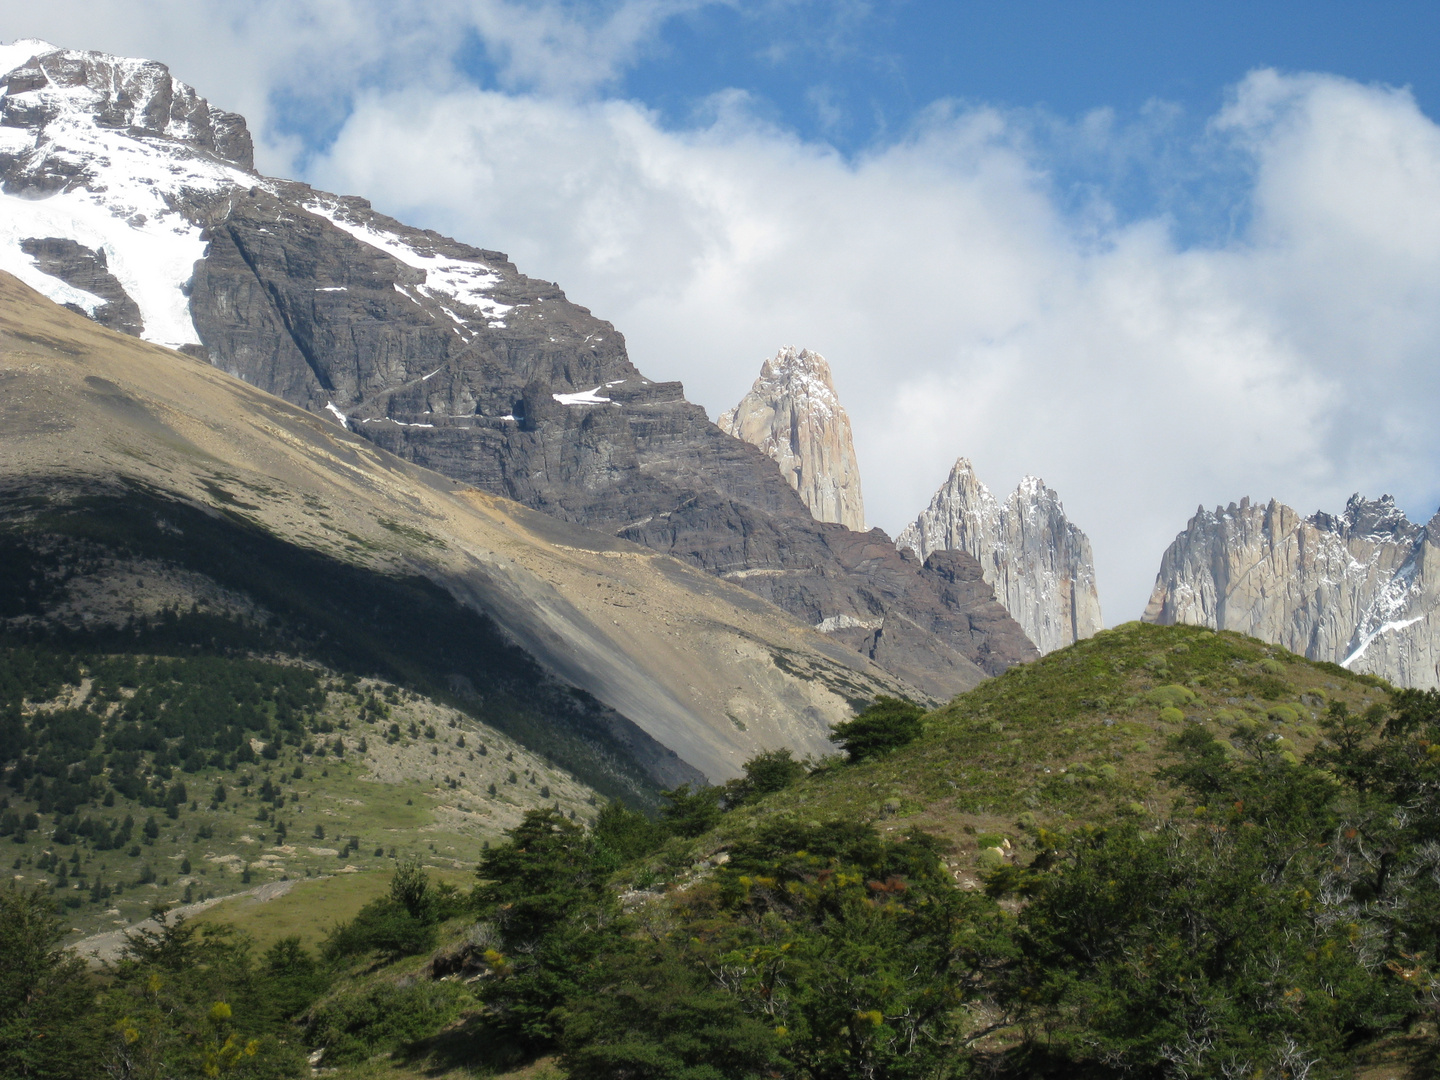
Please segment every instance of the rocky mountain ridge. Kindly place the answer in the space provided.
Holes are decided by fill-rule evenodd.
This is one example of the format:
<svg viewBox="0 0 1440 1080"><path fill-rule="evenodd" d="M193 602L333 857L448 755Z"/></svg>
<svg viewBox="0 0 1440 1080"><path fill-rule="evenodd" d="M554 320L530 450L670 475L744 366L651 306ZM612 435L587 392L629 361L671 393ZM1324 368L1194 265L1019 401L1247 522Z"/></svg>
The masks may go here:
<svg viewBox="0 0 1440 1080"><path fill-rule="evenodd" d="M1164 554L1144 621L1168 625L1180 623L1235 630L1276 643L1310 659L1334 662L1353 670L1377 674L1400 686L1440 687L1440 585L1432 575L1440 542L1440 512L1424 526L1410 522L1388 494L1374 501L1355 494L1339 517L1322 512L1306 517L1272 499L1265 506L1246 499L1209 511L1201 506Z"/></svg>
<svg viewBox="0 0 1440 1080"><path fill-rule="evenodd" d="M1016 619L1043 655L1095 634L1103 625L1089 538L1067 519L1057 494L1036 477L1027 475L1002 503L976 475L969 459L957 459L947 479L918 518L901 532L896 544L925 560L939 550L962 551L976 559L1001 604Z"/></svg>
<svg viewBox="0 0 1440 1080"><path fill-rule="evenodd" d="M0 153L0 264L51 299L155 342L185 349L233 375L348 428L406 460L559 518L630 540L736 582L903 677L921 695L941 699L1037 654L970 567L904 559L878 529L867 534L815 521L799 496L761 451L720 431L674 382L653 382L635 369L615 328L567 300L558 286L526 277L503 255L408 226L375 212L364 199L332 195L252 172L242 120L207 106L157 64L62 50L32 42L6 46Z"/></svg>
<svg viewBox="0 0 1440 1080"><path fill-rule="evenodd" d="M479 718L562 764L610 794L731 776L760 749L789 745L801 755L827 752L830 725L851 715L854 702L902 689L894 678L841 643L796 622L752 593L638 545L550 517L400 460L328 419L306 412L193 359L104 329L0 275L0 633L98 636L97 651L132 627L184 617L214 623L200 638L241 641L264 656L299 637L303 654L359 675L377 674L473 706Z"/></svg>
<svg viewBox="0 0 1440 1080"><path fill-rule="evenodd" d="M863 498L849 419L835 392L830 366L819 353L787 346L765 361L753 387L735 407L720 416L717 423L721 430L764 451L780 469L817 521L837 523L857 532L866 531Z"/></svg>

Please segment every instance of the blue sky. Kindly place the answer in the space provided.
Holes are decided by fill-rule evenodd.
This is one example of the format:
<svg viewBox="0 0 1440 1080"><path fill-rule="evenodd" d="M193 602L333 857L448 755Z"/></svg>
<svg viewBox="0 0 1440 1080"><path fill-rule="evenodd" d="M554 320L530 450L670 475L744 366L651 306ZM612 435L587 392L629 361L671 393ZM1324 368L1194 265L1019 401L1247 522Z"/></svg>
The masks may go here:
<svg viewBox="0 0 1440 1080"><path fill-rule="evenodd" d="M1217 110L1229 88L1254 68L1328 72L1361 81L1412 87L1423 109L1432 113L1440 91L1440 5L1423 3L1285 2L1210 0L1204 3L1146 2L1003 2L999 0L878 0L872 3L713 4L668 20L635 68L624 73L615 90L659 109L671 125L685 126L697 101L727 88L742 87L764 102L766 112L806 137L824 139L852 152L907 125L915 112L942 97L1052 111L1070 119L1102 107L1130 117L1154 99L1177 104L1192 118L1203 119ZM477 64L477 78L494 77Z"/></svg>
<svg viewBox="0 0 1440 1080"><path fill-rule="evenodd" d="M1075 210L1098 198L1127 221L1160 214L1170 220L1180 243L1205 245L1226 242L1248 221L1248 162L1209 136L1208 125L1246 74L1258 69L1331 74L1361 83L1408 89L1423 112L1433 116L1440 105L1440 5L1419 3L1249 2L1218 0L1201 4L1119 2L1011 3L995 0L605 0L597 2L511 0L509 9L556 14L545 34L555 54L584 52L587 34L606 58L564 92L641 103L666 130L681 132L707 126L720 104L742 100L748 116L855 159L902 139L936 105L1003 109L1014 118L1015 133L1035 146L1058 201ZM382 51L339 84L284 81L271 93L269 135L288 138L296 170L326 152L352 112L354 93L405 79L413 63ZM553 70L515 57L547 46L528 34L518 41L488 24L462 24L445 42L454 76L478 87L515 95L553 92ZM1075 130L1088 119L1116 133L1100 152ZM554 31L560 21L578 36Z"/></svg>
<svg viewBox="0 0 1440 1080"><path fill-rule="evenodd" d="M854 425L869 521L894 534L922 509L959 454L1002 496L1028 472L1045 478L1093 541L1107 622L1139 615L1164 549L1198 505L1275 498L1305 512L1341 509L1350 493L1393 493L1412 518L1429 519L1440 492L1440 63L1440 6L1432 3L1049 3L871 0L65 0L0 0L0 39L25 36L163 61L213 102L249 116L262 169L368 198L387 214L510 254L523 271L560 285L626 335L633 361L652 378L679 379L713 417L742 397L765 357L789 343L827 356Z"/></svg>

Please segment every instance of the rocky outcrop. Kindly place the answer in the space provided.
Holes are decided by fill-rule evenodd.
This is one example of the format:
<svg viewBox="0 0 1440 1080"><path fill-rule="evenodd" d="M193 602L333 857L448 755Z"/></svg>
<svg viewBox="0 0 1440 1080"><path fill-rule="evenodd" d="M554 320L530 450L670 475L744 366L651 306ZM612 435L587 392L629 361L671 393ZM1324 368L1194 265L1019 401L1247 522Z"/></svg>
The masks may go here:
<svg viewBox="0 0 1440 1080"><path fill-rule="evenodd" d="M36 130L78 114L93 120L95 127L175 140L246 170L253 169L253 141L242 116L211 107L192 87L172 77L166 65L150 60L123 58L96 52L58 49L43 41L29 40L2 47L12 61L27 57L4 73L5 93L0 103L0 123L7 127ZM20 192L43 193L48 187L34 182L43 174L30 172ZM62 169L52 176L76 176Z"/></svg>
<svg viewBox="0 0 1440 1080"><path fill-rule="evenodd" d="M849 419L834 389L829 365L819 353L787 346L765 362L751 390L735 408L721 415L717 422L723 432L760 448L778 467L817 521L838 523L860 533L865 530L862 492Z"/></svg>
<svg viewBox="0 0 1440 1080"><path fill-rule="evenodd" d="M1201 507L1165 553L1143 620L1166 625L1180 623L1239 631L1283 646L1295 653L1381 676L1398 685L1430 688L1440 685L1440 584L1428 571L1439 568L1440 513L1424 527L1409 522L1388 494L1373 502L1356 494L1339 517L1322 512L1306 517L1272 499L1267 505L1252 504L1248 498L1210 512Z"/></svg>
<svg viewBox="0 0 1440 1080"><path fill-rule="evenodd" d="M850 626L834 635L905 676L916 693L941 699L1037 654L989 596L944 586L919 560L903 558L885 535L818 521L762 451L720 431L674 382L653 382L633 367L616 328L569 301L557 285L524 276L504 255L410 227L374 211L364 199L332 195L251 172L241 120L210 108L153 64L29 45L0 47L0 67L13 60L0 107L6 126L0 132L0 265L48 297L95 316L106 300L47 272L20 245L31 238L66 239L107 256L107 270L139 307L145 339L188 350L211 364L362 435L407 460L559 518L643 544L742 585L814 627ZM856 622L883 632L879 641L852 631Z"/></svg>
<svg viewBox="0 0 1440 1080"><path fill-rule="evenodd" d="M1043 654L1088 637L1103 628L1092 553L1087 536L1067 519L1057 494L1036 477L1026 477L1002 504L976 476L969 459L960 458L926 510L899 534L898 545L926 559L936 551L961 551L975 557L996 597Z"/></svg>
<svg viewBox="0 0 1440 1080"><path fill-rule="evenodd" d="M64 238L25 238L20 241L20 250L32 257L41 272L98 298L102 303L88 311L73 303L68 305L71 309L88 315L104 326L132 336L140 336L145 326L138 306L108 269L104 251L96 251Z"/></svg>

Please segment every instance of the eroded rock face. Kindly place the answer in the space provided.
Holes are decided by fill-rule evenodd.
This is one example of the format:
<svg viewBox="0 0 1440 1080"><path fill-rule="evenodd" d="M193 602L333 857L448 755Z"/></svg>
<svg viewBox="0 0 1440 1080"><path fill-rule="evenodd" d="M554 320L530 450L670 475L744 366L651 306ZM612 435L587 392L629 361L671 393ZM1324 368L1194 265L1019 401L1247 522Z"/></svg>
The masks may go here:
<svg viewBox="0 0 1440 1080"><path fill-rule="evenodd" d="M143 333L144 325L138 306L108 269L104 251L95 251L68 239L52 238L25 238L20 241L21 250L32 257L42 272L99 298L103 302L90 311L72 303L71 309L88 315L104 326L137 337Z"/></svg>
<svg viewBox="0 0 1440 1080"><path fill-rule="evenodd" d="M735 408L721 415L717 422L722 431L762 449L775 463L817 521L838 523L860 533L865 530L862 491L849 419L835 392L829 365L821 354L788 346L766 361L752 388Z"/></svg>
<svg viewBox="0 0 1440 1080"><path fill-rule="evenodd" d="M0 107L8 127L0 144L0 185L0 208L0 265L48 297L95 316L108 301L45 270L21 242L65 240L106 256L107 270L139 308L145 339L190 351L238 377L347 427L407 460L571 522L638 542L739 583L813 626L890 627L883 644L838 629L835 636L900 673L919 694L943 699L1036 654L990 597L946 587L881 534L817 521L764 452L716 428L675 382L653 382L630 364L622 335L549 282L526 277L504 255L410 227L374 211L365 199L337 196L250 172L242 121L211 108L153 64L29 45L0 47L0 66L14 62Z"/></svg>
<svg viewBox="0 0 1440 1080"><path fill-rule="evenodd" d="M1103 627L1089 538L1067 519L1057 494L1036 477L1026 477L1002 504L977 477L969 460L961 457L925 511L899 535L898 546L914 551L922 560L939 551L964 551L976 559L998 599L1043 654L1092 635Z"/></svg>
<svg viewBox="0 0 1440 1080"><path fill-rule="evenodd" d="M1355 494L1339 517L1321 512L1305 517L1273 499L1264 506L1245 500L1209 511L1201 507L1165 553L1143 620L1161 624L1183 623L1237 631L1270 641L1311 659L1336 662L1353 670L1377 674L1400 686L1440 687L1440 587L1428 571L1439 567L1440 513L1423 527L1410 522L1387 494L1374 502Z"/></svg>

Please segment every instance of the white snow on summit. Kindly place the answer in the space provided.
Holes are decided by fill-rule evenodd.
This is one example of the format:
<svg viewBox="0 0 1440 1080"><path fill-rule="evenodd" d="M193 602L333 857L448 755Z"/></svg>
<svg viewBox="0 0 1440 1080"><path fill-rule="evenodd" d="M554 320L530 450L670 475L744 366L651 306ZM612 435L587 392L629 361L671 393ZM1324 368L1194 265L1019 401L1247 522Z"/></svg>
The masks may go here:
<svg viewBox="0 0 1440 1080"><path fill-rule="evenodd" d="M239 169L202 156L172 136L148 136L99 124L96 115L106 96L86 85L50 86L9 94L0 89L0 102L23 115L44 115L48 119L31 127L0 127L0 154L29 156L28 173L45 171L75 174L76 178L54 193L38 187L16 194L0 194L0 266L58 303L72 303L91 313L100 301L41 271L19 245L26 238L64 238L105 254L108 269L140 308L146 340L173 347L200 343L189 314L186 289L205 247L198 228L172 207L166 195L183 190L217 193L253 183L253 177ZM64 61L84 57L40 42L18 42L0 47L0 67L8 74L39 53ZM116 60L118 75L144 73L148 61ZM143 97L134 104L135 111L146 107Z"/></svg>
<svg viewBox="0 0 1440 1080"><path fill-rule="evenodd" d="M144 339L172 347L201 344L190 312L188 294L197 262L206 255L201 226L232 197L257 186L279 196L285 184L260 177L249 169L249 139L240 118L213 108L158 62L61 49L44 42L23 39L0 47L0 157L7 172L6 193L0 193L0 266L51 299L93 315L106 301L47 273L21 246L24 240L66 239L103 256L105 267L139 308ZM386 231L334 198L316 192L304 207L359 240L421 273L419 283L397 288L417 303L435 299L465 341L476 335L466 318L476 316L498 329L512 308L489 295L502 278L485 263L450 257Z"/></svg>
<svg viewBox="0 0 1440 1080"><path fill-rule="evenodd" d="M0 76L5 75L35 56L58 51L58 47L40 39L19 39L10 43L0 43Z"/></svg>

